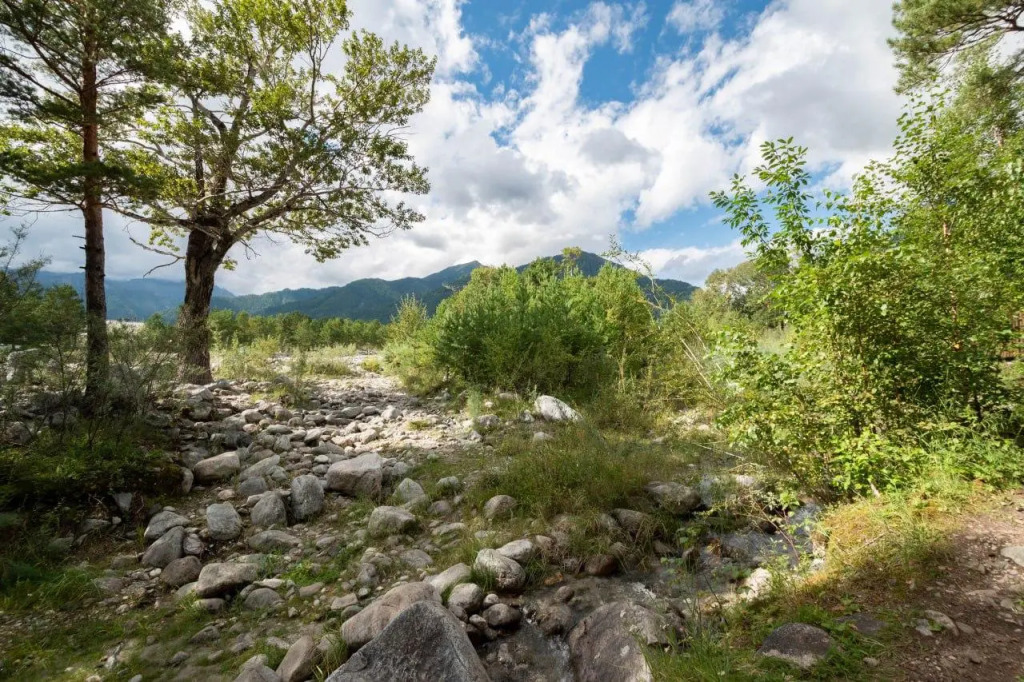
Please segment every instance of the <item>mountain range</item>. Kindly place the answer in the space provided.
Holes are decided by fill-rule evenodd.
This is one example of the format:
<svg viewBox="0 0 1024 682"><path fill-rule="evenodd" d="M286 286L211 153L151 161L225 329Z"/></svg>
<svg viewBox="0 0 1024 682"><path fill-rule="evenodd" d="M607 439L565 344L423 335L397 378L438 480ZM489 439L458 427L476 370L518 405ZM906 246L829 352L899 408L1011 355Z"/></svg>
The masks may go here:
<svg viewBox="0 0 1024 682"><path fill-rule="evenodd" d="M341 317L352 319L389 321L403 297L414 296L425 304L432 314L439 303L468 282L472 271L483 265L477 261L453 266L421 278L408 277L396 280L359 279L342 286L319 288L288 289L260 294L236 295L220 287L215 287L212 308L263 315L298 312L314 318ZM147 278L126 280L107 279L108 318L114 319L143 320L157 313L173 318L184 294L184 282ZM84 280L82 273L59 273L40 271L37 279L43 286L70 285L82 295ZM688 298L697 287L679 280L655 279L656 284L667 293L678 298ZM583 252L575 262L584 275L594 276L608 261L592 253ZM641 283L649 291L650 283L643 279ZM561 254L553 260L561 261Z"/></svg>

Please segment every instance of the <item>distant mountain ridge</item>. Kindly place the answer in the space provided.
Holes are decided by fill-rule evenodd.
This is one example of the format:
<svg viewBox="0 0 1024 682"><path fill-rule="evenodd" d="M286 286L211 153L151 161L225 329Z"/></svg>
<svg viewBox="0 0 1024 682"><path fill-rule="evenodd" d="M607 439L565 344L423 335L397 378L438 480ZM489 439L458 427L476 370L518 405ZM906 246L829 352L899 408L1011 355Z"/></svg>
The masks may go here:
<svg viewBox="0 0 1024 682"><path fill-rule="evenodd" d="M421 278L409 277L391 281L374 278L356 280L345 285L322 288L288 289L261 294L237 295L219 287L215 288L212 309L268 315L297 312L313 318L342 317L352 319L389 321L403 297L414 296L423 302L432 314L438 304L467 283L473 270L484 265L474 261L453 266ZM107 279L108 318L143 320L156 313L174 317L184 295L184 282L146 278L127 280ZM44 271L39 273L38 281L45 286L71 284L81 296L84 279L81 273L52 273ZM584 252L575 261L583 275L594 276L609 261L595 254ZM656 279L657 285L666 292L679 298L688 298L697 287L680 280ZM650 284L646 279L641 282L645 289L650 290ZM559 255L552 258L559 263L563 257ZM521 271L529 265L523 265L516 268Z"/></svg>
<svg viewBox="0 0 1024 682"><path fill-rule="evenodd" d="M180 281L151 278L139 278L124 280L106 278L106 288L108 319L127 320L144 320L156 313L176 310L183 300L185 287L184 282ZM37 272L36 280L41 286L48 287L64 285L72 287L80 297L84 297L84 274L80 272L74 273L44 271ZM220 287L215 287L214 296L229 299L235 297L231 292Z"/></svg>

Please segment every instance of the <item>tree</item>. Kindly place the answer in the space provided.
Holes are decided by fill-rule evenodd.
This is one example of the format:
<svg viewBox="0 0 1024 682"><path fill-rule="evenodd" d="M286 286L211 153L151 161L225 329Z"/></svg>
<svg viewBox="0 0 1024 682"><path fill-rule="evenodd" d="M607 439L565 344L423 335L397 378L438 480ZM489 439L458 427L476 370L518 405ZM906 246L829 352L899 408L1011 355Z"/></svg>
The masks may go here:
<svg viewBox="0 0 1024 682"><path fill-rule="evenodd" d="M4 120L0 126L0 167L10 181L10 195L40 209L79 210L83 214L85 243L85 300L87 315L86 405L98 406L107 382L109 361L106 319L103 207L110 195L130 189L138 192L144 183L124 167L104 158L104 149L122 126L155 102L155 90L143 82L144 73L157 63L167 44L168 0L0 0L0 101Z"/></svg>
<svg viewBox="0 0 1024 682"><path fill-rule="evenodd" d="M336 257L345 248L366 243L368 236L407 228L424 217L393 196L399 193L424 193L429 189L424 170L415 164L401 135L411 116L424 107L435 62L420 51L399 45L385 46L379 37L362 31L340 41L345 63L339 75L328 73L325 67L350 19L345 0L223 0L212 6L196 1L188 9L191 38L188 57L175 69L178 76L171 84L174 100L140 132L143 147L163 178L163 190L156 198L121 204L121 211L152 226L149 246L185 262L186 294L178 325L184 336L183 379L196 382L211 381L208 318L216 270L233 265L228 253L238 244L248 248L257 234L278 235L299 244L319 260ZM184 256L175 247L175 238L187 238Z"/></svg>
<svg viewBox="0 0 1024 682"><path fill-rule="evenodd" d="M945 66L959 56L976 51L992 51L1001 37L1024 30L1024 0L900 0L894 7L894 26L901 35L890 40L901 73L898 90L906 92L931 83ZM1019 77L1024 66L1024 49L1009 50L1003 55L1005 71Z"/></svg>

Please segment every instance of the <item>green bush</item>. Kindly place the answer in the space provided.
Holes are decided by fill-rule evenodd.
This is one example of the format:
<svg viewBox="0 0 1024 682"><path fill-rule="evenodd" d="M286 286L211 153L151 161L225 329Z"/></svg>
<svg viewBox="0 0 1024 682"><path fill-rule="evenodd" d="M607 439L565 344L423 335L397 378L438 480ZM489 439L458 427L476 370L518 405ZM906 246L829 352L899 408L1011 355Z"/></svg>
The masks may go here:
<svg viewBox="0 0 1024 682"><path fill-rule="evenodd" d="M0 449L0 509L32 509L55 513L106 498L114 492L133 491L142 493L172 491L181 481L180 471L162 451L146 449L137 444L138 435L130 430L117 434L94 430L92 424L84 424L73 432L57 433L47 430L27 446Z"/></svg>
<svg viewBox="0 0 1024 682"><path fill-rule="evenodd" d="M587 399L606 385L625 384L646 369L657 334L651 307L631 270L606 265L595 278L584 277L574 266L571 257L558 264L551 260L538 261L521 272L505 267L496 269L482 268L475 270L468 285L440 305L433 320L416 334L413 340L429 346L429 352L419 354L446 375L473 387L512 389L522 392L556 393Z"/></svg>
<svg viewBox="0 0 1024 682"><path fill-rule="evenodd" d="M923 473L938 449L948 449L946 424L993 439L988 445L955 446L948 461L964 475L1011 482L1014 467L996 465L1004 457L1020 460L1018 445L981 427L1017 400L995 367L1000 352L1016 334L1011 321L1023 305L1019 204L1013 201L1019 177L1007 163L1016 151L990 146L982 151L973 132L930 111L905 117L895 159L861 177L852 196L829 194L815 206L805 188L811 180L804 166L804 150L787 141L763 145L765 163L754 171L767 190L758 195L737 177L730 195L716 194L714 199L757 252L757 264L777 283L770 296L776 310L784 313L791 330L787 346L769 351L745 334L727 333L719 347L718 384L726 389L728 406L721 419L735 441L793 474L808 491L847 494L907 486Z"/></svg>

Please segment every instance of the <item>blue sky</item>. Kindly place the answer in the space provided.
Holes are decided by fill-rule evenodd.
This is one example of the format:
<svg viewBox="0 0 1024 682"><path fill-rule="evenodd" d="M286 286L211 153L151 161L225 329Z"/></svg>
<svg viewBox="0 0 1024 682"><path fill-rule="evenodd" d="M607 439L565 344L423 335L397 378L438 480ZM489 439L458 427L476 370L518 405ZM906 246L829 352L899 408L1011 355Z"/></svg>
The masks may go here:
<svg viewBox="0 0 1024 682"><path fill-rule="evenodd" d="M350 0L354 25L438 55L430 105L413 122L408 135L411 151L429 170L432 192L411 201L427 216L426 222L320 265L287 242L258 241L256 259L238 252L239 268L218 275L218 284L238 293L341 284L362 277L394 278L423 275L463 261L519 264L573 245L601 253L615 234L629 250L639 251L659 275L701 283L711 270L740 262L744 256L736 235L721 225L707 198L710 191L725 187L734 173L747 173L759 162L758 147L764 140L792 136L810 148L810 162L820 184L843 189L866 161L888 154L901 104L892 89L896 77L886 39L891 33L891 0L553 0ZM32 248L53 257L53 270L77 269L79 218L44 216L34 225ZM116 278L139 276L161 261L130 243L129 233L144 241L145 233L111 215L108 219L109 275ZM180 270L168 268L159 277L181 277Z"/></svg>

